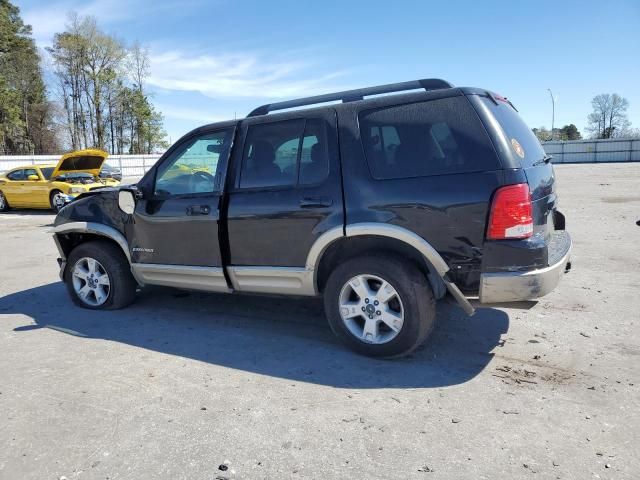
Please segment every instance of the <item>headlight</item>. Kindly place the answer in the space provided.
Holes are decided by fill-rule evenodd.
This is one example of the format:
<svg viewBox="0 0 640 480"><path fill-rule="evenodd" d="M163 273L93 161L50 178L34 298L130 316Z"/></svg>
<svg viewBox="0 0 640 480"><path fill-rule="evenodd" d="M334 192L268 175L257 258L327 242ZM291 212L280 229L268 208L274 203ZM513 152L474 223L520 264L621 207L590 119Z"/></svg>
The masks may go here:
<svg viewBox="0 0 640 480"><path fill-rule="evenodd" d="M78 194L83 193L87 190L85 188L81 187L72 187L69 189L69 193L72 194Z"/></svg>

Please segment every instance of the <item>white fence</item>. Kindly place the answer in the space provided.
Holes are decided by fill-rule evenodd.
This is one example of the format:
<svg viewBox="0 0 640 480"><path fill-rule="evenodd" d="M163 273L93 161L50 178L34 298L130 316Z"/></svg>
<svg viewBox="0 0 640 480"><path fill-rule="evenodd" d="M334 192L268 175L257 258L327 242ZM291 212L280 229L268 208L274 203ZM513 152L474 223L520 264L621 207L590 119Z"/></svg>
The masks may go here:
<svg viewBox="0 0 640 480"><path fill-rule="evenodd" d="M553 156L553 163L580 163L611 162L640 162L640 139L604 139L602 140L555 141L546 142L542 144L546 152ZM107 163L120 169L124 177L141 176L160 158L160 153L150 155L112 155L108 157ZM16 167L32 164L55 163L59 160L60 155L37 155L33 156L0 156L0 172Z"/></svg>
<svg viewBox="0 0 640 480"><path fill-rule="evenodd" d="M110 155L107 160L107 163L112 166L118 168L122 171L123 176L141 176L160 158L160 154L153 154L151 155ZM33 164L44 164L57 163L62 155L24 155L22 156L0 156L0 172L16 167Z"/></svg>
<svg viewBox="0 0 640 480"><path fill-rule="evenodd" d="M554 157L552 163L584 163L607 162L631 162L640 161L640 139L604 139L600 140L556 141L546 142L542 144L546 152Z"/></svg>

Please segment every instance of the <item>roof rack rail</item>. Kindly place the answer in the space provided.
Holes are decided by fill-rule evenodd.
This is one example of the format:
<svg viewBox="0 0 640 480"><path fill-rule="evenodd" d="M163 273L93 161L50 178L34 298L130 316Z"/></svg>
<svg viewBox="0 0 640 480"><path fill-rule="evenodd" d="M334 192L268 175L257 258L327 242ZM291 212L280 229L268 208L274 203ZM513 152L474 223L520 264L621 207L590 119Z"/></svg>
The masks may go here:
<svg viewBox="0 0 640 480"><path fill-rule="evenodd" d="M303 98L274 103L262 105L249 113L248 117L264 115L277 110L281 110L335 101L341 101L344 103L361 100L367 96L389 93L422 89L427 90L425 91L449 88L453 88L452 84L444 80L438 79L421 79L410 81L369 87Z"/></svg>

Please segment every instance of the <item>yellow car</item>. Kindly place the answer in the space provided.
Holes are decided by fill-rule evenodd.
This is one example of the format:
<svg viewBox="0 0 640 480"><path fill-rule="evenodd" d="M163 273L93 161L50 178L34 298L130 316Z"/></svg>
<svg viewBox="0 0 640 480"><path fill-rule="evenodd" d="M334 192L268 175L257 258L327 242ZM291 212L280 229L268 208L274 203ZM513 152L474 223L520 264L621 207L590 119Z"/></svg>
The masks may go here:
<svg viewBox="0 0 640 480"><path fill-rule="evenodd" d="M63 155L57 165L31 165L14 168L0 176L0 211L4 211L12 207L17 208L38 208L58 210L75 197L90 190L101 187L119 185L119 181L112 179L99 179L99 173L108 155L105 151L93 149L87 149L73 152Z"/></svg>

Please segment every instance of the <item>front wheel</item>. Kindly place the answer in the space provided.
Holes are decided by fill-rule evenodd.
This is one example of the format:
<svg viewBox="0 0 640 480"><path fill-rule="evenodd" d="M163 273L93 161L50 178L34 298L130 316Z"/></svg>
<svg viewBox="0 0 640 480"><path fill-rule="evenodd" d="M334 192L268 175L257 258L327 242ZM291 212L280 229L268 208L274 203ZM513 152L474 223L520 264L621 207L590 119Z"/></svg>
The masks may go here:
<svg viewBox="0 0 640 480"><path fill-rule="evenodd" d="M109 310L122 308L132 303L135 299L136 283L131 273L129 263L119 247L107 241L91 241L79 245L71 253L67 261L64 278L67 289L74 303L84 308Z"/></svg>
<svg viewBox="0 0 640 480"><path fill-rule="evenodd" d="M50 194L50 205L52 209L58 212L65 206L66 202L65 196L61 191L57 190L53 190Z"/></svg>
<svg viewBox="0 0 640 480"><path fill-rule="evenodd" d="M435 322L435 300L430 286L425 276L411 263L401 258L381 253L354 258L337 267L330 275L325 289L324 298L325 309L331 328L340 339L358 353L374 357L398 357L409 353L422 344L432 330Z"/></svg>

